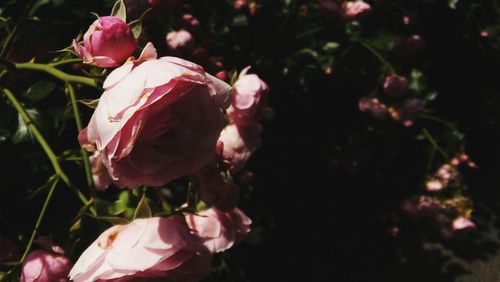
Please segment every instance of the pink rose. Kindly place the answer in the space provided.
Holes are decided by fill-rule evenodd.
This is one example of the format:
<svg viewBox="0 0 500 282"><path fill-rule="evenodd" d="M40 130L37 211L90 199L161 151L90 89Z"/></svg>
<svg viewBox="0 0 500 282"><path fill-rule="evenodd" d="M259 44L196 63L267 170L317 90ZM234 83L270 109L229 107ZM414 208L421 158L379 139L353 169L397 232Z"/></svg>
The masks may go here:
<svg viewBox="0 0 500 282"><path fill-rule="evenodd" d="M150 281L156 278L160 281L197 281L209 273L211 257L201 244L200 240L191 234L185 220L181 215L166 218L158 217L143 219L137 219L126 225L116 225L103 232L82 254L70 272L70 278L76 282L107 281Z"/></svg>
<svg viewBox="0 0 500 282"><path fill-rule="evenodd" d="M23 262L21 277L20 282L46 282L50 281L59 282L69 281L67 277L72 265L69 259L63 256L54 254L45 250L35 250L30 253Z"/></svg>
<svg viewBox="0 0 500 282"><path fill-rule="evenodd" d="M215 208L212 208L202 211L195 215L190 213L185 215L187 223L193 234L203 239L204 244L208 250L214 253L222 252L230 248L235 244L245 239L250 231L250 226L252 222L240 209L236 208L228 212L224 212L220 211Z"/></svg>
<svg viewBox="0 0 500 282"><path fill-rule="evenodd" d="M233 5L234 7L234 9L239 10L244 8L248 6L247 0L236 0Z"/></svg>
<svg viewBox="0 0 500 282"><path fill-rule="evenodd" d="M199 187L200 195L201 199L208 204L214 206L222 211L228 211L233 209L238 205L240 187L230 180L225 180L221 174L220 170L215 165L207 165L196 174L196 180Z"/></svg>
<svg viewBox="0 0 500 282"><path fill-rule="evenodd" d="M351 20L355 20L367 14L371 11L371 6L367 3L366 3L361 0L357 0L359 1L348 1L344 4L343 9L344 13L343 14L344 18Z"/></svg>
<svg viewBox="0 0 500 282"><path fill-rule="evenodd" d="M228 111L228 113L231 118L232 122L239 126L256 124L262 117L268 104L268 85L255 74L247 74L250 67L247 68L243 69L233 87L231 95L232 100L231 103L231 107Z"/></svg>
<svg viewBox="0 0 500 282"><path fill-rule="evenodd" d="M136 48L136 43L131 30L127 24L117 17L111 16L105 16L98 19L92 24L84 35L84 46L73 40L73 46L76 53L82 59L84 63L93 64L102 67L115 67L120 65L128 59Z"/></svg>
<svg viewBox="0 0 500 282"><path fill-rule="evenodd" d="M0 263L2 263L17 260L19 257L19 249L17 245L17 244L7 237L0 235Z"/></svg>
<svg viewBox="0 0 500 282"><path fill-rule="evenodd" d="M156 53L148 49L153 47L148 44L139 60L131 60L111 73L104 83L105 90L87 128L80 132L79 139L81 145L91 151L96 149L116 186L134 188L141 184L153 186L159 186L179 177L194 173L213 158L216 143L224 124L223 111L228 105L230 86L220 80L204 72L203 68L193 63L174 57L163 57L156 60Z"/></svg>
<svg viewBox="0 0 500 282"><path fill-rule="evenodd" d="M390 75L385 78L383 87L386 94L390 97L400 97L406 93L408 89L409 83L407 79L405 77L396 75Z"/></svg>
<svg viewBox="0 0 500 282"><path fill-rule="evenodd" d="M222 144L222 158L226 164L228 164L230 172L236 172L243 168L252 154L261 144L261 140L260 135L263 127L259 124L248 126L239 127L234 124L229 124L223 130L219 138L219 144Z"/></svg>
<svg viewBox="0 0 500 282"><path fill-rule="evenodd" d="M183 30L169 32L166 37L166 43L168 47L171 51L174 51L179 49L184 50L189 50L193 48L194 46L194 41L192 35L187 30L181 29Z"/></svg>

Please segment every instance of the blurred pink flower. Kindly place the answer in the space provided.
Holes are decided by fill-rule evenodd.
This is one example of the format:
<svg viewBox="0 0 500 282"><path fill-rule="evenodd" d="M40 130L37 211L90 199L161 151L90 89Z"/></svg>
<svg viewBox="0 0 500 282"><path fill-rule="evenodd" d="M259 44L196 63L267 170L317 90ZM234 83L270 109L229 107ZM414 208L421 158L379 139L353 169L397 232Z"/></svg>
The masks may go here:
<svg viewBox="0 0 500 282"><path fill-rule="evenodd" d="M373 98L367 97L365 96L360 99L358 103L359 110L363 112L368 112L374 117L378 119L384 119L389 115L388 110L385 104L381 103L377 98Z"/></svg>
<svg viewBox="0 0 500 282"><path fill-rule="evenodd" d="M247 7L247 0L236 0L233 5L236 10L239 10L244 8Z"/></svg>
<svg viewBox="0 0 500 282"><path fill-rule="evenodd" d="M405 77L396 75L390 75L385 78L383 87L386 94L390 97L400 97L406 93L408 89L409 83L407 79Z"/></svg>
<svg viewBox="0 0 500 282"><path fill-rule="evenodd" d="M226 164L228 164L230 172L236 172L242 169L252 154L261 144L261 140L260 135L263 127L259 124L256 124L248 126L244 126L240 127L235 124L228 124L223 130L218 140L222 147L222 158Z"/></svg>
<svg viewBox="0 0 500 282"><path fill-rule="evenodd" d="M183 30L169 32L166 37L166 43L168 47L171 51L174 51L179 49L184 50L189 50L193 48L194 48L194 41L192 36L191 33L186 30L182 29Z"/></svg>
<svg viewBox="0 0 500 282"><path fill-rule="evenodd" d="M116 225L103 232L83 253L70 271L70 278L76 282L107 281L149 281L157 278L163 281L197 281L209 273L211 257L198 238L191 235L185 220L182 216L174 216L166 218L158 217L143 219L137 219L126 225Z"/></svg>
<svg viewBox="0 0 500 282"><path fill-rule="evenodd" d="M174 57L163 57L156 60L156 52L144 50L142 55L149 54L145 60L131 60L111 73L104 83L105 90L87 128L81 131L79 137L80 144L87 149L96 150L100 153L101 158L115 184L120 187L134 188L142 184L153 186L159 186L179 177L194 173L213 158L216 143L224 124L223 111L229 104L230 85L206 73L199 65Z"/></svg>
<svg viewBox="0 0 500 282"><path fill-rule="evenodd" d="M187 223L192 231L193 230L192 234L203 239L204 244L211 253L218 253L226 250L230 248L235 244L245 239L250 231L250 226L252 222L240 209L236 208L227 212L220 211L215 208L212 208L202 211L197 214L185 214Z"/></svg>
<svg viewBox="0 0 500 282"><path fill-rule="evenodd" d="M105 16L98 19L92 24L84 35L84 39L83 46L73 39L73 46L76 53L82 59L84 63L93 64L102 67L117 67L127 60L132 54L136 47L136 43L131 30L127 24L117 17L111 16Z"/></svg>
<svg viewBox="0 0 500 282"><path fill-rule="evenodd" d="M268 105L268 94L269 90L267 84L263 81L255 74L246 74L251 67L247 67L243 69L233 87L231 94L231 106L228 113L233 123L240 127L245 126L252 125L260 121L263 116Z"/></svg>
<svg viewBox="0 0 500 282"><path fill-rule="evenodd" d="M410 216L415 220L428 219L435 219L440 213L443 209L437 202L430 197L426 196L420 196L418 200L414 201L408 201L403 202L402 206L402 210Z"/></svg>
<svg viewBox="0 0 500 282"><path fill-rule="evenodd" d="M47 281L61 282L70 281L67 277L72 265L69 259L63 256L57 255L45 250L35 250L30 253L23 262L23 264L20 282L49 282Z"/></svg>
<svg viewBox="0 0 500 282"><path fill-rule="evenodd" d="M183 20L185 24L192 27L196 27L200 24L198 19L191 14L184 14L182 17Z"/></svg>
<svg viewBox="0 0 500 282"><path fill-rule="evenodd" d="M367 3L361 0L356 0L358 1L348 1L344 3L343 8L343 17L350 20L354 20L358 19L372 11L371 10L371 6Z"/></svg>
<svg viewBox="0 0 500 282"><path fill-rule="evenodd" d="M463 216L461 216L453 220L452 225L452 231L455 231L474 230L476 229L476 225L470 219Z"/></svg>

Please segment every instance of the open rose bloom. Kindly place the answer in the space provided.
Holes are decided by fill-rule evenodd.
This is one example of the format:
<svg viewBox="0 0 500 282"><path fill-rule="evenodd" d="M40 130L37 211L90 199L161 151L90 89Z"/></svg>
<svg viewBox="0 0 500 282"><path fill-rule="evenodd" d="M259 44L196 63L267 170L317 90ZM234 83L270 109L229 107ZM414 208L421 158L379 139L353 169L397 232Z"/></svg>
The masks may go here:
<svg viewBox="0 0 500 282"><path fill-rule="evenodd" d="M183 216L175 216L167 218L158 217L143 219L137 219L126 225L115 225L104 232L80 257L71 270L70 277L74 282L109 281L197 281L208 274L210 270L211 255L203 246L197 237L191 235Z"/></svg>
<svg viewBox="0 0 500 282"><path fill-rule="evenodd" d="M138 60L130 60L110 74L104 83L105 90L87 128L81 132L79 138L81 145L92 151L97 151L113 182L120 187L134 188L140 185L159 186L179 177L194 173L213 158L217 140L224 125L223 113L229 102L230 85L206 73L199 65L174 57L164 57L157 59L155 48L148 44Z"/></svg>

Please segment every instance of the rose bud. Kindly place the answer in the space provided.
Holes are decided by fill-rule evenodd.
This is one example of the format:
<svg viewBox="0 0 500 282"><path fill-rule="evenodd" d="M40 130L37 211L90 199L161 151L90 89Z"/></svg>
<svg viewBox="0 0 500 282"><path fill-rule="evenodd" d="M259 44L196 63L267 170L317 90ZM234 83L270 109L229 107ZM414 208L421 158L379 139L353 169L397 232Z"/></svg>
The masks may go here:
<svg viewBox="0 0 500 282"><path fill-rule="evenodd" d="M199 20L191 14L184 14L182 17L183 22L189 26L194 27L199 26Z"/></svg>
<svg viewBox="0 0 500 282"><path fill-rule="evenodd" d="M390 75L385 78L383 87L385 92L389 97L393 97L394 98L403 96L407 91L408 89L409 83L407 79L405 77L396 75Z"/></svg>
<svg viewBox="0 0 500 282"><path fill-rule="evenodd" d="M44 282L53 281L62 282L69 281L68 274L72 266L70 260L66 257L49 252L45 250L35 250L30 253L23 262L22 270L20 282Z"/></svg>
<svg viewBox="0 0 500 282"><path fill-rule="evenodd" d="M149 51L145 49L143 53L148 54L146 59L128 63L110 73L103 86L105 90L87 128L81 131L78 138L83 147L97 150L113 181L119 187L135 188L139 185L160 186L176 178L194 173L213 159L216 142L224 125L223 111L229 106L230 85L206 73L201 66L175 57L164 57L156 59L156 51Z"/></svg>
<svg viewBox="0 0 500 282"><path fill-rule="evenodd" d="M235 244L245 239L250 231L250 226L252 222L240 209L236 208L227 212L220 211L215 208L211 208L206 210L202 211L197 214L193 214L189 213L185 214L187 223L190 229L193 230L192 234L201 238L204 244L209 251L213 253L217 253L222 252L230 248Z"/></svg>
<svg viewBox="0 0 500 282"><path fill-rule="evenodd" d="M70 278L76 282L107 281L117 281L114 279L124 279L118 281L198 281L209 273L210 269L211 255L202 245L202 241L191 234L183 216L172 216L167 218L160 217L137 219L126 225L116 225L103 232L82 254L70 272Z"/></svg>
<svg viewBox="0 0 500 282"><path fill-rule="evenodd" d="M452 221L452 231L456 232L457 231L465 231L474 230L476 229L476 225L470 219L463 216L461 216Z"/></svg>
<svg viewBox="0 0 500 282"><path fill-rule="evenodd" d="M219 138L219 142L222 143L223 148L222 153L222 158L228 166L230 171L234 173L242 169L252 154L261 144L261 140L260 136L262 128L258 123L250 126L245 126L239 127L234 124L229 124L223 130Z"/></svg>
<svg viewBox="0 0 500 282"><path fill-rule="evenodd" d="M84 46L73 40L73 46L76 53L82 59L84 63L96 65L100 67L115 67L120 65L128 59L134 51L136 47L136 43L131 30L127 24L117 17L111 16L101 17L93 23L84 35Z"/></svg>
<svg viewBox="0 0 500 282"><path fill-rule="evenodd" d="M367 3L366 3L361 0L357 1L349 1L345 2L342 8L343 8L343 17L349 20L357 20L369 13L371 12L371 6Z"/></svg>
<svg viewBox="0 0 500 282"><path fill-rule="evenodd" d="M233 123L241 127L242 126L252 125L261 120L264 114L268 104L268 95L269 89L266 83L259 78L256 74L247 74L250 67L243 69L234 85L231 94L231 108L227 111Z"/></svg>

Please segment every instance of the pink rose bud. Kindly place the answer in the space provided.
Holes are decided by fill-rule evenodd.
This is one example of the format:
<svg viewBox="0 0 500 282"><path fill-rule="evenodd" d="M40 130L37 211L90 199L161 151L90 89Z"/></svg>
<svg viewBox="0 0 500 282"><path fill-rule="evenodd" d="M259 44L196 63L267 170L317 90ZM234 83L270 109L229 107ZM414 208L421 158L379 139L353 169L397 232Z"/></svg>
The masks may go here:
<svg viewBox="0 0 500 282"><path fill-rule="evenodd" d="M186 25L193 27L199 26L199 20L196 18L191 14L184 14L182 17L183 20Z"/></svg>
<svg viewBox="0 0 500 282"><path fill-rule="evenodd" d="M263 81L255 74L247 74L250 67L243 69L234 85L231 94L232 101L231 102L231 108L227 111L233 123L239 126L243 126L255 124L256 122L260 121L264 114L268 104L268 94L269 90L267 84Z"/></svg>
<svg viewBox="0 0 500 282"><path fill-rule="evenodd" d="M341 7L342 5L340 0L320 0L319 3L320 10L325 14L333 17L337 17L341 15L342 10Z"/></svg>
<svg viewBox="0 0 500 282"><path fill-rule="evenodd" d="M235 244L245 239L250 231L250 226L252 222L240 209L236 208L228 212L224 212L220 211L215 208L211 208L200 212L197 215L189 213L185 215L187 223L190 229L193 230L192 234L203 239L204 244L209 251L213 253L217 253L222 252L230 248Z"/></svg>
<svg viewBox="0 0 500 282"><path fill-rule="evenodd" d="M183 216L172 216L167 218L158 217L143 219L137 219L126 225L116 225L103 232L82 254L69 273L70 278L75 282L106 281L123 278L118 281L197 281L209 273L211 257L207 250L203 247L201 239L191 235L185 220Z"/></svg>
<svg viewBox="0 0 500 282"><path fill-rule="evenodd" d="M403 24L405 25L409 25L410 23L410 17L408 16L404 16L402 19Z"/></svg>
<svg viewBox="0 0 500 282"><path fill-rule="evenodd" d="M467 231L474 230L476 229L476 225L470 219L463 216L461 216L452 221L452 231L456 232L457 231Z"/></svg>
<svg viewBox="0 0 500 282"><path fill-rule="evenodd" d="M261 140L260 135L263 128L258 124L246 127L239 127L234 124L230 124L225 127L220 136L219 140L223 145L222 158L227 165L228 165L231 172L236 172L242 169L252 154L261 144Z"/></svg>
<svg viewBox="0 0 500 282"><path fill-rule="evenodd" d="M404 101L402 108L402 112L405 116L412 117L413 117L421 113L424 109L424 103L421 99L415 98L409 98Z"/></svg>
<svg viewBox="0 0 500 282"><path fill-rule="evenodd" d="M194 40L191 34L187 30L181 29L183 30L169 32L166 37L166 41L168 48L172 51L179 50L186 50L186 51L190 50L194 48Z"/></svg>
<svg viewBox="0 0 500 282"><path fill-rule="evenodd" d="M142 51L150 55L142 62L129 62L111 72L103 86L105 90L87 128L81 131L79 137L80 144L87 148L95 148L99 153L102 161L113 181L119 187L134 188L142 184L152 186L160 186L176 178L194 173L213 159L216 143L224 124L223 112L229 105L230 85L206 73L199 65L174 57L163 57L156 60L156 52Z"/></svg>
<svg viewBox="0 0 500 282"><path fill-rule="evenodd" d="M69 281L68 274L72 266L70 260L66 257L54 254L45 250L35 250L30 253L23 262L23 264L20 282L49 282L47 281L62 282Z"/></svg>
<svg viewBox="0 0 500 282"><path fill-rule="evenodd" d="M239 10L244 8L247 7L247 1L245 0L236 0L234 3L234 9Z"/></svg>
<svg viewBox="0 0 500 282"><path fill-rule="evenodd" d="M488 31L481 31L480 34L481 37L485 38L489 37L489 35Z"/></svg>
<svg viewBox="0 0 500 282"><path fill-rule="evenodd" d="M460 160L457 158L453 158L450 163L455 166L458 166L460 164Z"/></svg>
<svg viewBox="0 0 500 282"><path fill-rule="evenodd" d="M233 209L238 205L240 188L234 182L228 179L226 180L222 177L221 172L215 165L207 165L197 173L195 176L198 183L201 199L209 205L213 205L218 209L225 212Z"/></svg>
<svg viewBox="0 0 500 282"><path fill-rule="evenodd" d="M388 116L389 112L386 106L380 102L377 98L363 97L359 100L358 106L361 112L368 112L374 117L378 119L384 119Z"/></svg>
<svg viewBox="0 0 500 282"><path fill-rule="evenodd" d="M384 90L386 94L390 97L401 97L407 92L409 84L408 80L405 77L396 75L390 75L385 78L384 85Z"/></svg>
<svg viewBox="0 0 500 282"><path fill-rule="evenodd" d="M463 154L459 156L459 158L461 162L465 162L468 161L469 157L467 156L469 155Z"/></svg>
<svg viewBox="0 0 500 282"><path fill-rule="evenodd" d="M343 17L349 20L355 20L359 19L367 14L371 12L371 6L367 3L366 3L361 0L357 0L359 1L348 1L344 3L343 8Z"/></svg>
<svg viewBox="0 0 500 282"><path fill-rule="evenodd" d="M19 249L17 245L17 244L7 237L0 235L0 263L2 263L12 261L19 259Z"/></svg>
<svg viewBox="0 0 500 282"><path fill-rule="evenodd" d="M222 80L226 82L228 82L230 78L230 74L229 76L228 72L224 71L221 71L217 72L215 76L221 80Z"/></svg>
<svg viewBox="0 0 500 282"><path fill-rule="evenodd" d="M106 17L101 17L92 24L84 36L84 45L82 46L74 40L73 42L73 46L77 55L82 59L84 63L93 64L102 67L115 67L120 65L128 59L134 51L136 47L136 43L131 30L127 24L117 17L111 16L104 16Z"/></svg>
<svg viewBox="0 0 500 282"><path fill-rule="evenodd" d="M439 180L437 179L433 179L429 181L426 184L427 191L432 192L436 192L441 191L444 187L443 183Z"/></svg>

